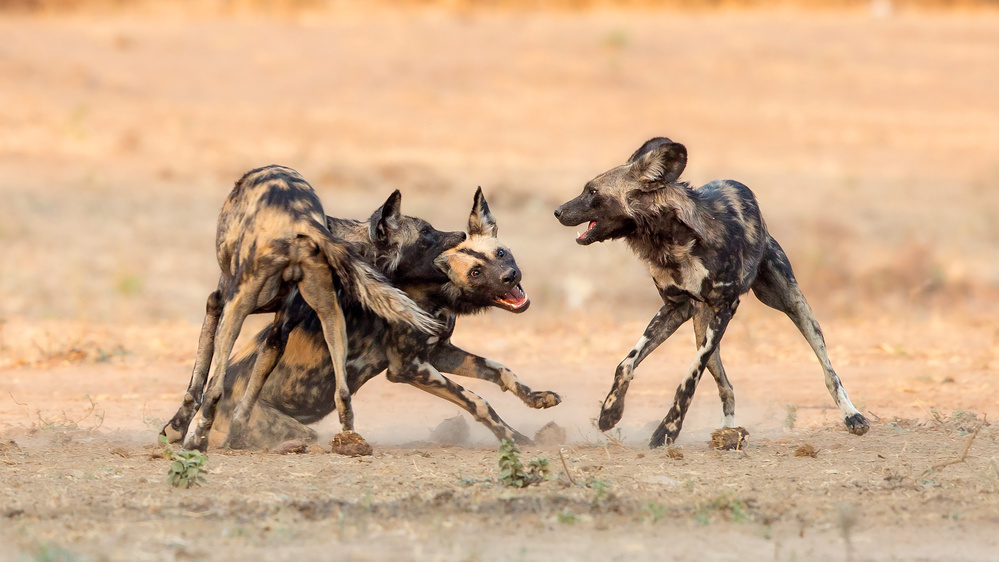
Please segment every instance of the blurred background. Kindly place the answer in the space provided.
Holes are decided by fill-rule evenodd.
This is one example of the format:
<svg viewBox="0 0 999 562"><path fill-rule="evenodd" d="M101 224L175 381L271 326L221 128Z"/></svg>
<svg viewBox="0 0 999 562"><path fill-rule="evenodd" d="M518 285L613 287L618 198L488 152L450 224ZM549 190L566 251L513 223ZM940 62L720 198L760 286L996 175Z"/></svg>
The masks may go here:
<svg viewBox="0 0 999 562"><path fill-rule="evenodd" d="M571 381L582 365L592 370L595 396L606 391L615 366L661 304L643 266L620 241L583 248L551 215L554 207L577 194L589 178L624 161L645 139L661 135L686 144L690 155L684 178L697 186L715 178L739 179L756 191L771 232L783 245L822 324L848 387L886 408L910 408L911 397L995 409L999 338L999 3L992 1L585 1L254 1L0 0L0 366L10 381L37 367L160 364L161 404L176 402L186 382L207 295L218 279L213 240L217 212L235 180L248 169L276 162L297 169L314 185L332 216L365 218L395 189L402 189L404 212L426 218L443 230L464 228L476 186L481 186L523 271L532 309L520 317L496 311L459 325L459 337L537 380ZM747 297L729 336L734 384L750 380L736 371L806 371L810 399L829 403L810 350L788 321ZM660 393L667 397L694 351L684 330L663 351Z"/></svg>

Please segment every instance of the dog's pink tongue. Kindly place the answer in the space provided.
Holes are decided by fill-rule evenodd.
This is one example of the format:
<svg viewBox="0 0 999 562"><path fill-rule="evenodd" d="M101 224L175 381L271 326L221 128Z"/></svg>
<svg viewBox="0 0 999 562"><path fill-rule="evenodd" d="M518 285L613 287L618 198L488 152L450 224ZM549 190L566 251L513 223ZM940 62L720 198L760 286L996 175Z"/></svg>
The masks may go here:
<svg viewBox="0 0 999 562"><path fill-rule="evenodd" d="M519 285L510 290L501 300L504 302L513 306L521 306L526 300L526 295Z"/></svg>
<svg viewBox="0 0 999 562"><path fill-rule="evenodd" d="M597 222L595 221L591 221L589 222L587 230L583 232L578 234L577 239L582 239L586 237L589 231L593 229L596 226Z"/></svg>

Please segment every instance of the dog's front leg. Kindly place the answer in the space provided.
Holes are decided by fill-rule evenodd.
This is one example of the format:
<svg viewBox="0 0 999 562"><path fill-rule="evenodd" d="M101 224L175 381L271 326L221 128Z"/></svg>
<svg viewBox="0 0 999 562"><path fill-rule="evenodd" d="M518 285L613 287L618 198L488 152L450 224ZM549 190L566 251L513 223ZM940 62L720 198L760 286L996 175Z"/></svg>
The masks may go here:
<svg viewBox="0 0 999 562"><path fill-rule="evenodd" d="M396 350L389 351L390 362L386 378L393 382L407 383L455 404L468 412L479 422L486 426L499 440L510 439L519 444L529 445L534 443L531 439L515 430L503 421L489 404L479 396L446 378L428 361L422 358L400 355Z"/></svg>
<svg viewBox="0 0 999 562"><path fill-rule="evenodd" d="M685 301L678 304L671 303L664 305L651 321L640 340L627 356L618 366L616 370L613 385L603 404L597 426L604 432L612 428L621 420L624 409L624 398L636 367L680 326L692 316L692 307L689 302Z"/></svg>
<svg viewBox="0 0 999 562"><path fill-rule="evenodd" d="M689 368L687 375L678 387L672 407L654 433L650 441L650 449L674 442L682 426L683 421L697 385L710 359L718 348L719 343L739 303L738 297L734 301L711 307L713 314L708 321L703 343L699 345L695 359Z"/></svg>
<svg viewBox="0 0 999 562"><path fill-rule="evenodd" d="M488 381L500 386L503 390L512 392L530 407L537 409L549 408L558 405L561 401L560 395L550 391L534 391L529 387L521 382L511 370L498 362L472 354L447 342L434 348L430 355L430 363L441 372L450 373L460 376L470 377Z"/></svg>

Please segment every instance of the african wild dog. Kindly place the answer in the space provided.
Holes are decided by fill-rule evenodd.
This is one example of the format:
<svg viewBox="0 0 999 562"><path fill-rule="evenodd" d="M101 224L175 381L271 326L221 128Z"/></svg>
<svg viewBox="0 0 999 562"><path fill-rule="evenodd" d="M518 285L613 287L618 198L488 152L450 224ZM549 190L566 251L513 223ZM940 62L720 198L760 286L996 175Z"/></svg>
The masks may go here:
<svg viewBox="0 0 999 562"><path fill-rule="evenodd" d="M698 352L676 394L674 404L650 439L651 448L674 442L681 429L684 416L705 366L715 378L723 404L724 426L731 427L734 422L734 394L720 359L719 343L739 303L740 296L751 289L763 303L788 315L811 345L823 368L826 384L850 432L861 436L870 428L866 419L851 403L828 358L822 332L798 286L785 253L767 230L753 193L743 184L729 180L713 181L695 190L678 179L686 164L686 148L665 138L655 138L642 145L625 163L598 176L586 184L580 195L555 209L555 216L565 227L588 223L587 230L576 237L579 245L623 237L634 252L647 262L664 305L652 320L636 346L617 367L613 385L601 409L598 426L604 431L616 425L623 413L625 396L635 368L682 324L692 317Z"/></svg>
<svg viewBox="0 0 999 562"><path fill-rule="evenodd" d="M348 329L347 381L351 394L387 367L389 380L408 383L462 406L500 438L528 439L508 426L484 400L441 375L440 371L491 381L514 393L532 408L549 408L561 402L556 393L528 389L506 366L468 353L449 343L457 315L474 313L494 306L521 313L530 304L520 285L521 275L510 251L496 240L496 224L479 190L469 222L470 237L464 241L464 233L441 233L422 220L400 214L398 191L367 222L328 218L331 231L339 238L351 241L352 247L381 270L397 286L407 291L415 301L446 324L445 332L438 337L424 337L417 331L388 326L388 322L353 304L343 307ZM300 301L292 305L286 320L289 332L284 354L273 365L273 371L257 392L256 405L251 407L244 445L260 447L289 439L315 440L315 431L305 426L322 419L334 410L331 361L316 314ZM219 409L224 420L236 401L254 404L253 389L247 390L251 376L266 353L268 337L278 328L273 327L258 334L253 343L239 353L226 375L226 398ZM460 244L441 253L440 241L450 248L457 235Z"/></svg>
<svg viewBox="0 0 999 562"><path fill-rule="evenodd" d="M238 180L222 207L217 228L217 258L222 272L217 290L210 294L191 381L180 410L162 432L184 435L184 448L204 450L228 369L232 347L246 317L251 313L276 312L274 326L283 326L288 306L297 297L318 315L325 341L334 360L335 384L334 400L344 430L352 430L353 423L344 365L347 338L341 300L353 301L392 323L402 323L430 331L439 328L433 320L344 243L333 238L329 232L321 203L310 185L294 170L276 165L250 171ZM283 331L267 342L278 355L283 344ZM213 378L208 379L209 362L214 354ZM194 427L188 427L196 414L198 419Z"/></svg>

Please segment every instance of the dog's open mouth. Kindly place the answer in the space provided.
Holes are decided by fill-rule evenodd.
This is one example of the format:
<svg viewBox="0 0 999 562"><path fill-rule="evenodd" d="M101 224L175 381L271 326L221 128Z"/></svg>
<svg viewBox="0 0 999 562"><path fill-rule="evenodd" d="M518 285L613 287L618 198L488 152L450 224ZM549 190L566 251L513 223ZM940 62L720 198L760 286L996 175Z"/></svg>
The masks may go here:
<svg viewBox="0 0 999 562"><path fill-rule="evenodd" d="M530 302L521 285L517 284L516 286L503 296L494 300L496 305L512 312L523 312L529 306Z"/></svg>
<svg viewBox="0 0 999 562"><path fill-rule="evenodd" d="M597 221L594 220L589 222L587 230L581 233L578 233L576 239L577 243L584 244L590 242L589 235L597 226Z"/></svg>

